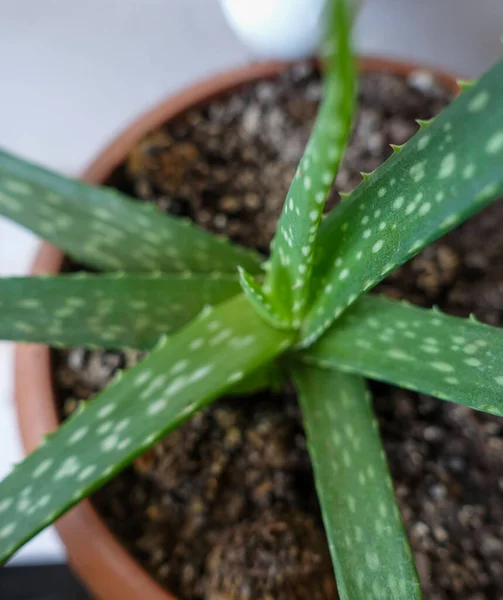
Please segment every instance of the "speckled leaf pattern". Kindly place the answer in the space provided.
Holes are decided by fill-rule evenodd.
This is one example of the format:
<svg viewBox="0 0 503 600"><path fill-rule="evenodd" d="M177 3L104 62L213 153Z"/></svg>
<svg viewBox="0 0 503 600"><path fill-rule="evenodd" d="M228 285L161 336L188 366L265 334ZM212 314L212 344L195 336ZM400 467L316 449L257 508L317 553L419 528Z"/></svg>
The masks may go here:
<svg viewBox="0 0 503 600"><path fill-rule="evenodd" d="M226 392L230 395L251 395L265 390L279 392L281 391L286 382L286 375L279 361L275 361L261 368L247 376L236 384Z"/></svg>
<svg viewBox="0 0 503 600"><path fill-rule="evenodd" d="M105 271L149 272L157 270L168 272L190 271L197 273L213 272L234 273L239 264L254 274L260 272L260 258L253 253L232 245L228 241L198 229L188 221L166 215L153 206L137 202L111 189L95 187L61 176L0 151L0 214L20 224L59 247L78 262Z"/></svg>
<svg viewBox="0 0 503 600"><path fill-rule="evenodd" d="M371 378L468 406L475 409L503 416L503 329L481 324L475 320L452 317L433 309L429 310L377 296L366 296L361 299L334 324L317 343L302 354L304 360L315 364L361 374Z"/></svg>
<svg viewBox="0 0 503 600"><path fill-rule="evenodd" d="M203 406L273 359L291 344L291 337L268 326L255 313L245 298L241 295L212 310L206 310L193 322L172 337L161 342L147 358L114 382L65 423L37 450L25 459L0 485L0 562L4 561L21 545L80 500L105 483L141 453Z"/></svg>
<svg viewBox="0 0 503 600"><path fill-rule="evenodd" d="M317 489L335 571L340 600L418 600L422 598L414 563L398 509L388 468L369 394L361 377L313 367L299 367L293 374L300 396L300 400Z"/></svg>
<svg viewBox="0 0 503 600"><path fill-rule="evenodd" d="M422 123L420 131L382 166L362 182L351 195L332 212L320 227L313 272L313 290L317 294L303 326L303 346L308 346L363 292L371 288L389 273L436 239L503 194L503 62L500 62L474 85L465 91L440 115L429 123Z"/></svg>
<svg viewBox="0 0 503 600"><path fill-rule="evenodd" d="M237 276L210 277L205 275L98 275L78 274L55 277L8 278L0 280L0 340L10 340L26 342L41 342L56 346L75 346L109 348L133 348L142 350L151 348L163 334L167 334L181 327L200 312L205 306L218 304L241 292Z"/></svg>
<svg viewBox="0 0 503 600"><path fill-rule="evenodd" d="M272 296L283 302L294 326L300 326L308 295L316 236L326 198L339 167L349 134L354 106L356 76L350 41L351 19L346 0L338 0L332 4L324 50L325 58L325 79L324 98L310 139L286 198L273 244L269 276L266 289L270 288Z"/></svg>

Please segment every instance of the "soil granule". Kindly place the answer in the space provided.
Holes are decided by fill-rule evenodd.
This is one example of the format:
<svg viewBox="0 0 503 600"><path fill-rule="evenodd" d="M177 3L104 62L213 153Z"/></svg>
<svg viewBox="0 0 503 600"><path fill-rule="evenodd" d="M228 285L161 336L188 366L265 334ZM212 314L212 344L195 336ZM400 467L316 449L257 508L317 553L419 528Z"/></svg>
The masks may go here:
<svg viewBox="0 0 503 600"><path fill-rule="evenodd" d="M117 537L157 580L185 600L335 600L334 584L297 403L292 389L280 394L265 393L251 397L223 399L193 417L95 495L92 501ZM288 186L307 139L321 93L320 81L310 65L299 64L277 79L249 85L150 134L131 154L109 183L173 214L188 216L202 226L266 253ZM376 409L400 505L427 600L500 600L503 595L503 420L425 396L381 384L372 384ZM503 238L501 234L503 207L497 203L423 252L380 284L377 291L424 306L437 305L450 314L465 316L473 312L482 321L501 326L503 314ZM407 79L383 74L362 76L359 109L354 135L328 205L332 207L339 197L336 191L350 191L360 180L360 171L373 171L390 153L389 143L401 144L417 130L414 118L430 119L451 97L425 72L415 72ZM76 349L56 353L55 375L63 417L105 385L117 368L134 365L140 354Z"/></svg>

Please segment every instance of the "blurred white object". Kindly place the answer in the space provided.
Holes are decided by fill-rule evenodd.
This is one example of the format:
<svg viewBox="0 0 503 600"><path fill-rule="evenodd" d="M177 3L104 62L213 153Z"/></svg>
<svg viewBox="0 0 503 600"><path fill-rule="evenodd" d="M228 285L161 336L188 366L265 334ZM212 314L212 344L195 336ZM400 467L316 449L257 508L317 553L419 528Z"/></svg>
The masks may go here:
<svg viewBox="0 0 503 600"><path fill-rule="evenodd" d="M288 59L302 58L314 54L323 30L323 10L327 0L220 0L224 13L237 36L252 50L258 54L269 58Z"/></svg>

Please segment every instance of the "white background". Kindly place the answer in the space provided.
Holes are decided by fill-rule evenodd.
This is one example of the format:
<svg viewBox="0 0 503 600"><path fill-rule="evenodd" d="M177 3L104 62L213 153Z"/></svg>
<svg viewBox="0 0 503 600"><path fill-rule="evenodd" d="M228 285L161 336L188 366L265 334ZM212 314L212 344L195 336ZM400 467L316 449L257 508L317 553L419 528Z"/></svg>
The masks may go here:
<svg viewBox="0 0 503 600"><path fill-rule="evenodd" d="M143 110L174 91L214 72L252 60L252 56L235 38L225 23L215 0L0 0L0 146L70 174L78 174L101 146ZM498 0L366 0L357 28L357 46L363 52L426 62L464 76L476 76L500 55L499 37L503 31L503 2ZM9 344L0 344L0 478L21 455L11 400L12 355ZM37 242L33 236L0 219L0 276L27 272ZM48 530L19 553L15 561L47 561L62 557L62 550L54 534Z"/></svg>

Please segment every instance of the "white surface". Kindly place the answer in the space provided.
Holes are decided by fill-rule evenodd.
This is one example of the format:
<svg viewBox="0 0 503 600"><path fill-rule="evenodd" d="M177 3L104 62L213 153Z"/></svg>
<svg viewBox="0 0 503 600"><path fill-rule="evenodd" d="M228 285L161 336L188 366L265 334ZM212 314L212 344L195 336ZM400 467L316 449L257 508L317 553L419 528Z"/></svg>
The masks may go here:
<svg viewBox="0 0 503 600"><path fill-rule="evenodd" d="M502 49L500 38L503 32L503 0L365 0L365 5L362 11L357 30L357 35L360 42L359 47L364 51L382 53L392 57L416 60L440 67L464 77L476 76L486 69L501 55Z"/></svg>
<svg viewBox="0 0 503 600"><path fill-rule="evenodd" d="M141 111L164 96L197 79L247 60L250 56L227 27L214 0L0 0L0 75L2 94L0 102L0 146L67 173L78 173L103 144ZM500 53L499 37L503 29L503 2L497 0L366 0L357 29L358 47L367 52L419 60L466 75L475 75L488 66ZM0 345L0 477L21 457L11 403L11 356L8 345ZM26 272L34 251L34 238L0 219L0 275ZM54 537L47 532L18 553L16 561L49 560L62 556L61 550Z"/></svg>

